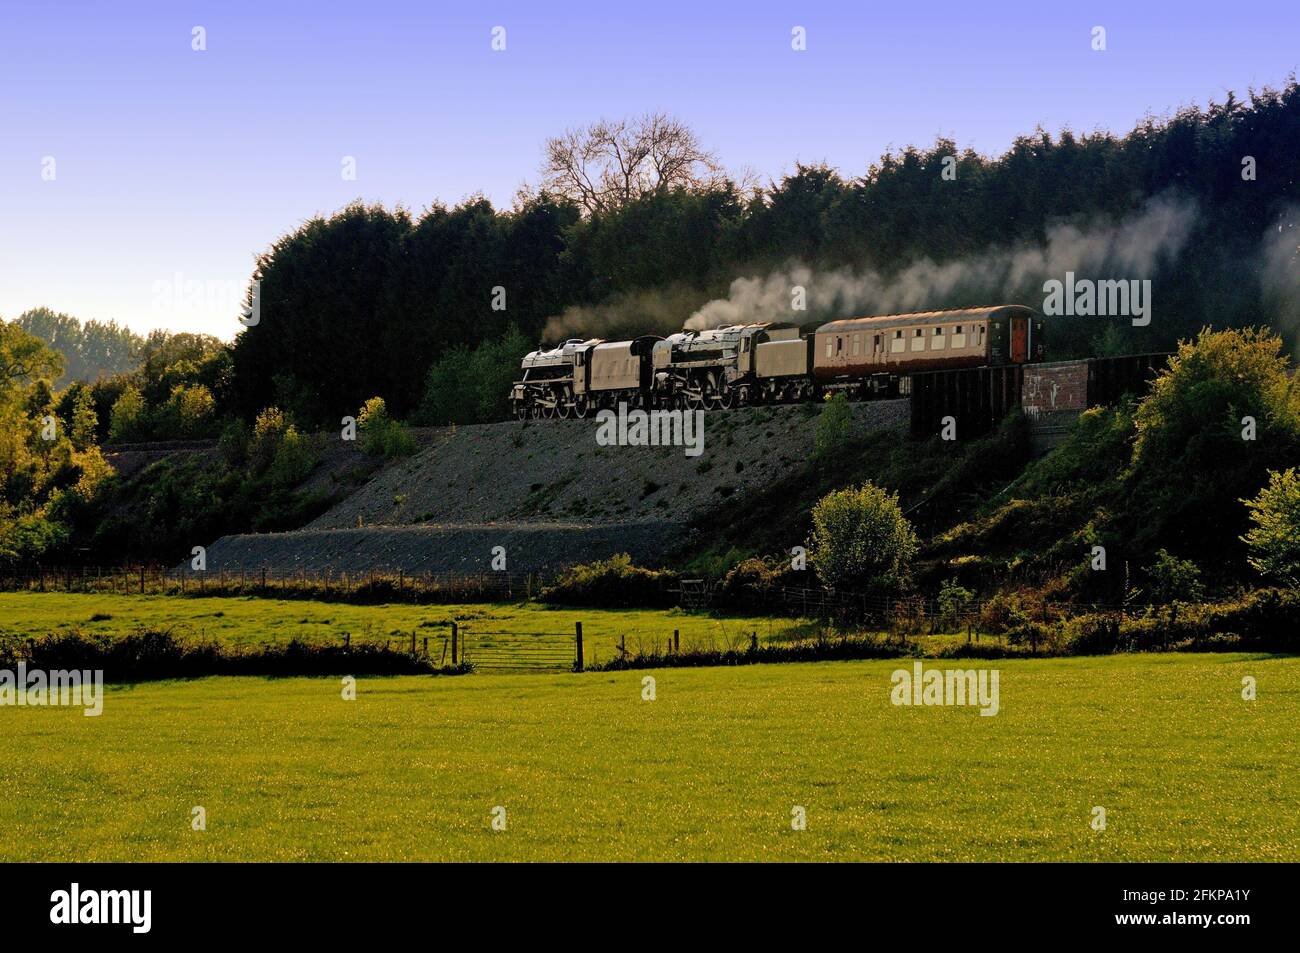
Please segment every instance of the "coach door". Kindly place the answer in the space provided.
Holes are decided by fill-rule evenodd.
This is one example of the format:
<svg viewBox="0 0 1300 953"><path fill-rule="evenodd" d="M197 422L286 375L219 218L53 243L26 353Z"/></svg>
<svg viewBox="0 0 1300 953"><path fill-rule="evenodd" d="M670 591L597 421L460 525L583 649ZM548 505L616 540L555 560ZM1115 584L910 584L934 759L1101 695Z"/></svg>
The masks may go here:
<svg viewBox="0 0 1300 953"><path fill-rule="evenodd" d="M1011 317L1010 322L1011 337L1010 348L1010 361L1015 364L1021 364L1027 361L1029 352L1028 341L1029 319L1024 317Z"/></svg>

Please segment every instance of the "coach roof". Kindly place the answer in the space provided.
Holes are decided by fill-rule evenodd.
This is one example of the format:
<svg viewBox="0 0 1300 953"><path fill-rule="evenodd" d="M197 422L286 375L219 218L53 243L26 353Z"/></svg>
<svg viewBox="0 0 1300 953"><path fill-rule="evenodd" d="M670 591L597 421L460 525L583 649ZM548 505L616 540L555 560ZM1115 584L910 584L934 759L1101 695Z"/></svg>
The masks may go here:
<svg viewBox="0 0 1300 953"><path fill-rule="evenodd" d="M868 316L836 320L822 325L817 329L818 333L829 333L859 331L869 328L890 328L924 324L943 324L985 320L1000 316L1019 317L1032 317L1037 313L1027 306L1012 304L981 308L934 311L890 315Z"/></svg>

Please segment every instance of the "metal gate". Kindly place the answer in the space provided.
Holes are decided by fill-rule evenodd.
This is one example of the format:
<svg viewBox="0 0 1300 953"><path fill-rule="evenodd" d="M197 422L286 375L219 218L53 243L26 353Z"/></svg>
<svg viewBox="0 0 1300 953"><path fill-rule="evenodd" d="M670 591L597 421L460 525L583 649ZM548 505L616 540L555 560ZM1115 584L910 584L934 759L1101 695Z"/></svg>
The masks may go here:
<svg viewBox="0 0 1300 953"><path fill-rule="evenodd" d="M571 671L578 667L578 649L574 634L563 633L525 634L483 631L460 628L462 643L461 660L473 666L476 671L525 673Z"/></svg>

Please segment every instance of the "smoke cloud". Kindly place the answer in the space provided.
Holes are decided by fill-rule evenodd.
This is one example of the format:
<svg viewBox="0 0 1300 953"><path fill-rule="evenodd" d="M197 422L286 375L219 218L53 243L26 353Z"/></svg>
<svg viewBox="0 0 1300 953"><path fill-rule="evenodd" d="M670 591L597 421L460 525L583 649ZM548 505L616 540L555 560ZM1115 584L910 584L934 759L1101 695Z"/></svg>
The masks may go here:
<svg viewBox="0 0 1300 953"><path fill-rule="evenodd" d="M1292 205L1283 211L1272 228L1265 234L1262 244L1261 281L1265 314L1273 316L1274 326L1292 340L1295 356L1300 360L1300 206Z"/></svg>
<svg viewBox="0 0 1300 953"><path fill-rule="evenodd" d="M602 337L611 340L627 339L646 334L666 335L681 330L683 316L693 313L708 297L698 290L677 284L664 288L615 296L595 306L574 306L549 319L544 330L544 340L553 343L572 338Z"/></svg>
<svg viewBox="0 0 1300 953"><path fill-rule="evenodd" d="M891 276L848 268L818 271L798 262L766 276L735 279L726 298L711 301L690 315L685 327L700 330L722 325L766 321L804 321L1016 302L1038 306L1043 298L1042 283L1050 278L1062 279L1068 270L1083 278L1150 279L1161 264L1178 258L1200 215L1193 200L1166 194L1148 201L1138 212L1118 221L1095 220L1085 227L1062 223L1049 228L1043 246L1000 248L952 262L916 261ZM806 312L792 310L792 292L797 286L806 290Z"/></svg>

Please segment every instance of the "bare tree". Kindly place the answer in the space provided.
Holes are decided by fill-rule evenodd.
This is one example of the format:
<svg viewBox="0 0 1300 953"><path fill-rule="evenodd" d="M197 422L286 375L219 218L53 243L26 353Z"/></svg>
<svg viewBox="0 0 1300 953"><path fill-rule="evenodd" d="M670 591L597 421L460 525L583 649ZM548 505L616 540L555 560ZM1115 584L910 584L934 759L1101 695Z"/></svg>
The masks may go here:
<svg viewBox="0 0 1300 953"><path fill-rule="evenodd" d="M700 145L695 133L680 121L661 113L650 113L633 120L599 121L583 129L572 129L547 141L542 171L544 189L576 200L588 213L617 207L658 190L676 187L705 188L722 183L725 177L716 157Z"/></svg>

